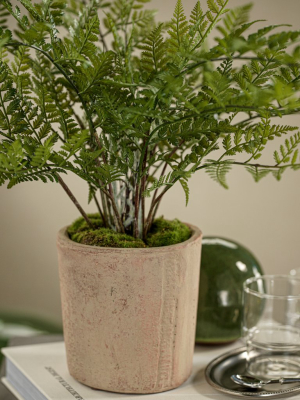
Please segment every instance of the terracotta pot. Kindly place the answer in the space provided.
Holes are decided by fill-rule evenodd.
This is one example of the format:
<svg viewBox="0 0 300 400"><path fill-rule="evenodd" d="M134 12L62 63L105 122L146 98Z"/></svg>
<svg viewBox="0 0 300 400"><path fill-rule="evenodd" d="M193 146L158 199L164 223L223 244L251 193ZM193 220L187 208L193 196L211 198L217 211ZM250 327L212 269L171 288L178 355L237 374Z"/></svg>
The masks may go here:
<svg viewBox="0 0 300 400"><path fill-rule="evenodd" d="M202 232L197 227L190 226L193 231L192 238L179 244L158 248L136 249L120 249L89 246L76 243L69 239L65 228L58 233L58 252L64 331L68 365L70 374L80 382L93 388L122 393L154 393L176 388L190 376L194 349Z"/></svg>

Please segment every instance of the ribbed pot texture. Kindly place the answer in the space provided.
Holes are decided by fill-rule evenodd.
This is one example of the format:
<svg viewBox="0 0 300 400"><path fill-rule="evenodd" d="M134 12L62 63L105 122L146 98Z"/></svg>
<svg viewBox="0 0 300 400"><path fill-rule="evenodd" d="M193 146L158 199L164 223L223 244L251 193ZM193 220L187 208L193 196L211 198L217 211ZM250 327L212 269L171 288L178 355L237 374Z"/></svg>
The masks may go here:
<svg viewBox="0 0 300 400"><path fill-rule="evenodd" d="M190 239L179 244L163 247L140 249L120 249L89 246L76 243L70 240L64 227L59 233L57 241L63 317L64 334L69 372L78 381L93 388L122 393L154 393L176 388L188 378L192 369L198 296L201 245L202 233L198 228L189 225L193 232Z"/></svg>

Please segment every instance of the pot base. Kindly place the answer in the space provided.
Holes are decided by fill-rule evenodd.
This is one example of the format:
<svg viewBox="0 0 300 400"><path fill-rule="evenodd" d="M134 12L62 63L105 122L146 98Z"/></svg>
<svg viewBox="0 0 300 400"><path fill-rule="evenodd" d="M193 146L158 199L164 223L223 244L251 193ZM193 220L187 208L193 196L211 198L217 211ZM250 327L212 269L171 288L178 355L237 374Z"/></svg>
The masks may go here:
<svg viewBox="0 0 300 400"><path fill-rule="evenodd" d="M114 389L102 387L96 387L92 384L90 384L86 381L84 382L79 379L75 376L70 373L71 376L76 380L82 384L86 386L95 390L105 391L110 393L129 394L137 395L142 394L150 394L161 393L176 389L187 381L191 375L191 373L183 380L180 382L168 387L158 389L158 388L151 390L148 389L136 391L130 390L132 391Z"/></svg>

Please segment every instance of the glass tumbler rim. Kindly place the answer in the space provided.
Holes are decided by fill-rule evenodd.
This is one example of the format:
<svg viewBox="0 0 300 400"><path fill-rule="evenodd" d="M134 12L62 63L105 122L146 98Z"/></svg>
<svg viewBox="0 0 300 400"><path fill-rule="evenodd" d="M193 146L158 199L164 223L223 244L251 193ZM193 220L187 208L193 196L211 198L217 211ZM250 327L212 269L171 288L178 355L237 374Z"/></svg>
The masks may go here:
<svg viewBox="0 0 300 400"><path fill-rule="evenodd" d="M260 279L264 280L279 279L283 279L291 281L298 281L300 285L300 277L292 276L294 275L276 274L265 274L267 275L262 275L249 278L243 283L243 289L246 293L254 295L258 297L269 299L281 299L292 300L292 299L296 300L300 300L300 292L299 295L276 295L264 293L262 293L256 290L252 289L251 289L247 286Z"/></svg>

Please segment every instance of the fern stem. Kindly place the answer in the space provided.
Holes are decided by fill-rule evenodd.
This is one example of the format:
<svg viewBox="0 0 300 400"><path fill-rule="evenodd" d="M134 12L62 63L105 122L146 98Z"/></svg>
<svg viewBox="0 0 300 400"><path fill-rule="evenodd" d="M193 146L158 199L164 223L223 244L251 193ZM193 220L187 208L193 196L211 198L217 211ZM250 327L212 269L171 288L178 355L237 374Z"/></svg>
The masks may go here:
<svg viewBox="0 0 300 400"><path fill-rule="evenodd" d="M299 75L290 82L293 83L294 83L300 79L300 75Z"/></svg>
<svg viewBox="0 0 300 400"><path fill-rule="evenodd" d="M103 34L100 25L99 28L99 33L101 41L103 45L103 51L108 51L108 47L105 40L104 34Z"/></svg>
<svg viewBox="0 0 300 400"><path fill-rule="evenodd" d="M146 233L147 233L151 226L152 217L151 213L155 202L156 200L157 194L159 190L157 187L152 198L151 205L150 204L150 209L147 220L146 225ZM160 177L159 179L165 174L168 164L167 162L166 162L161 172Z"/></svg>
<svg viewBox="0 0 300 400"><path fill-rule="evenodd" d="M113 185L109 184L109 196L113 210L114 211L113 215L116 219L117 223L117 226L119 226L119 230L121 233L125 233L125 231L120 215L113 195L112 186Z"/></svg>
<svg viewBox="0 0 300 400"><path fill-rule="evenodd" d="M171 186L167 186L163 191L157 198L153 204L151 205L147 220L147 221L145 229L145 235L146 237L153 223L159 207L163 197L169 188L173 186L169 185ZM178 178L177 177L173 184L178 180L180 179Z"/></svg>
<svg viewBox="0 0 300 400"><path fill-rule="evenodd" d="M248 163L246 165L244 162L226 161L226 164L229 165L235 165L247 167L248 166L257 168L272 169L279 169L284 167L278 165L272 165ZM217 160L215 163L211 162L213 163L204 164L201 166L196 168L196 171L210 167L210 166L215 164L218 165L219 163ZM293 167L299 168L300 166L300 164L287 164L283 166L285 167L284 168Z"/></svg>
<svg viewBox="0 0 300 400"><path fill-rule="evenodd" d="M72 108L73 114L81 129L84 130L86 128L82 120L78 114L76 113L75 112L73 108L72 106Z"/></svg>
<svg viewBox="0 0 300 400"><path fill-rule="evenodd" d="M144 241L146 238L146 233L145 228L146 222L145 218L146 216L145 207L146 203L145 205L146 200L145 196L141 196L141 200L142 216L142 237ZM142 192L145 191L146 185L146 177L143 181L143 185L141 189Z"/></svg>
<svg viewBox="0 0 300 400"><path fill-rule="evenodd" d="M31 122L28 118L26 113L24 113L24 116L28 124L32 130L32 132L34 132L36 138L40 144L41 146L42 144L42 143L38 134L34 128Z"/></svg>
<svg viewBox="0 0 300 400"><path fill-rule="evenodd" d="M174 185L181 177L179 176L174 178L170 185L166 186L164 190L162 192L156 199L153 203L151 207L148 215L147 232L148 232L153 222L161 202L164 196L169 189L174 186ZM197 168L192 170L195 172L197 169Z"/></svg>
<svg viewBox="0 0 300 400"><path fill-rule="evenodd" d="M104 210L104 215L105 213L107 217L106 220L109 216L109 215L113 217L115 225L115 229L116 228L118 232L125 233L125 230L118 210L113 193L112 185L110 183L108 186L108 191L103 187L99 188L101 192L101 197ZM106 194L105 195L110 201L110 205L112 206L113 212L113 213L109 212L108 210L108 206L109 206L104 197L104 195L102 198L102 194Z"/></svg>
<svg viewBox="0 0 300 400"><path fill-rule="evenodd" d="M106 227L109 227L109 217L108 212L107 199L105 195L102 190L100 190L100 194L103 210L104 219Z"/></svg>
<svg viewBox="0 0 300 400"><path fill-rule="evenodd" d="M0 135L4 136L5 138L12 142L15 140L11 139L13 138L9 136L2 131L0 131Z"/></svg>
<svg viewBox="0 0 300 400"><path fill-rule="evenodd" d="M258 118L259 118L263 117L259 114L257 114L234 124L233 126L238 126ZM300 109L299 108L295 108L295 109L289 111L287 114L282 114L285 115L293 115L297 113L299 113ZM284 107L279 107L275 109L277 110L276 111L282 112L286 110L285 109ZM269 117L271 118L275 118L279 116L276 112L274 115L270 115ZM270 112L274 111L271 109L272 110L267 110Z"/></svg>
<svg viewBox="0 0 300 400"><path fill-rule="evenodd" d="M95 194L94 193L93 197L96 204L96 206L98 210L104 224L104 227L107 227L106 220L105 218L99 202Z"/></svg>
<svg viewBox="0 0 300 400"><path fill-rule="evenodd" d="M73 194L69 188L63 180L58 174L56 174L58 181L67 194L74 204L87 223L90 228L93 229L94 227L92 223L83 209Z"/></svg>
<svg viewBox="0 0 300 400"><path fill-rule="evenodd" d="M140 191L139 185L137 182L135 190L134 202L135 212L134 217L134 221L133 236L136 238L140 237L139 236L139 230L138 221L139 211L140 199L140 195L139 197Z"/></svg>
<svg viewBox="0 0 300 400"><path fill-rule="evenodd" d="M154 219L154 216L151 215L152 211L153 211L155 202L156 202L156 197L159 189L158 187L155 191L151 202L150 209L145 225L146 225L144 229L144 235L146 235L149 230L150 229ZM167 167L169 164L168 162L176 152L182 146L185 141L185 139L183 139L179 144L178 146L177 146L168 154L167 159L163 168L161 172L159 180L165 174Z"/></svg>
<svg viewBox="0 0 300 400"><path fill-rule="evenodd" d="M148 148L145 154L143 165L144 175L143 175L140 188L139 201L141 204L141 221L142 219L141 228L141 237L145 239L146 238L145 233L145 196L143 196L143 192L145 191L147 175L146 177L146 166L147 164Z"/></svg>
<svg viewBox="0 0 300 400"><path fill-rule="evenodd" d="M193 52L202 45L207 37L218 21L219 18L222 14L229 1L230 0L226 0L223 6L222 5L219 11L216 15L214 19L209 26L204 34L205 35L201 35L201 40L193 47L192 52Z"/></svg>
<svg viewBox="0 0 300 400"><path fill-rule="evenodd" d="M256 60L258 61L265 60L261 57L248 57L239 56L235 57L223 57L207 59L204 59L188 66L182 71L177 75L174 77L178 77L185 74L185 73L190 71L206 63L211 62L220 62L228 60L246 60Z"/></svg>
<svg viewBox="0 0 300 400"><path fill-rule="evenodd" d="M145 232L144 227L145 223L144 219L145 213L145 198L143 195L144 189L145 191L146 181L146 171L148 152L148 147L147 147L143 158L142 165L142 169L144 173L141 179L141 185L137 179L136 184L136 191L138 194L135 201L135 226L134 224L136 234L136 238L140 236L143 237ZM139 222L139 209L141 205L142 211L142 216L141 231L140 233L138 228ZM149 136L149 130L146 135ZM145 142L146 138L142 141Z"/></svg>
<svg viewBox="0 0 300 400"><path fill-rule="evenodd" d="M129 21L125 23L124 22L115 24L115 26L116 28L120 28L125 25L131 25L136 24L141 21L143 21L143 18L138 18L133 21ZM113 30L109 29L103 34L103 38L104 38L110 34L113 32L111 31Z"/></svg>
<svg viewBox="0 0 300 400"><path fill-rule="evenodd" d="M265 71L270 64L273 60L273 57L269 59L268 60L266 64L263 68L252 81L251 83L253 84L257 81L256 80L260 78L261 76Z"/></svg>
<svg viewBox="0 0 300 400"><path fill-rule="evenodd" d="M152 217L150 222L149 229L150 230L153 223L157 214L160 204L162 200L162 196L159 201L157 203L154 209Z"/></svg>

